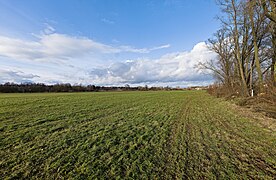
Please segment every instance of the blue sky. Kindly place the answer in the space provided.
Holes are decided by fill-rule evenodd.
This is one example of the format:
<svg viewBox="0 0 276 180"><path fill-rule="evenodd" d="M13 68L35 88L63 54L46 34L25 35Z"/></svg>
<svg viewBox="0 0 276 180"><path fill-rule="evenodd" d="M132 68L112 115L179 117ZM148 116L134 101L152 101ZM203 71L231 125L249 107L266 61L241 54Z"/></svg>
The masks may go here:
<svg viewBox="0 0 276 180"><path fill-rule="evenodd" d="M7 81L20 82L41 82L49 84L58 82L62 83L75 83L105 85L119 85L123 84L142 85L164 85L179 86L204 85L213 81L211 77L197 71L194 67L198 62L206 61L215 57L214 53L210 52L204 43L219 28L219 24L215 17L220 11L213 0L141 0L137 1L131 0L32 0L25 1L19 0L0 0L0 84Z"/></svg>

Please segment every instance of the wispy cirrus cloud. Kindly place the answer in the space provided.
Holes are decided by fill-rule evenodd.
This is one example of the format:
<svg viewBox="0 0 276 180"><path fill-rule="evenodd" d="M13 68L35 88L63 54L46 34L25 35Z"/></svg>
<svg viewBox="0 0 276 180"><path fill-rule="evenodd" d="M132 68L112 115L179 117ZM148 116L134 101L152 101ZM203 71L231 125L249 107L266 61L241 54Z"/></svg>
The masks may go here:
<svg viewBox="0 0 276 180"><path fill-rule="evenodd" d="M122 51L136 53L149 53L153 51L162 49L169 48L170 46L170 44L166 44L166 45L159 46L151 48L142 48L140 49L134 48L130 46L119 46L119 49Z"/></svg>
<svg viewBox="0 0 276 180"><path fill-rule="evenodd" d="M102 18L101 21L107 24L115 24L115 21L105 18Z"/></svg>
<svg viewBox="0 0 276 180"><path fill-rule="evenodd" d="M51 34L55 32L56 31L54 27L47 23L44 23L45 27L46 26L42 32L41 30L41 34L44 35Z"/></svg>

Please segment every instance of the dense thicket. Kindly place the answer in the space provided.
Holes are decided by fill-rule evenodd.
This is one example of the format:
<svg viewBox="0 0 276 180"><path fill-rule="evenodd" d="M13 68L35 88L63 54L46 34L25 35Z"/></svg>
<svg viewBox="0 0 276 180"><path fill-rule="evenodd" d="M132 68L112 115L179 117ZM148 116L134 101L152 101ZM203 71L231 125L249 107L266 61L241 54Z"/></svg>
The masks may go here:
<svg viewBox="0 0 276 180"><path fill-rule="evenodd" d="M217 59L204 63L199 64L200 68L208 69L212 71L217 80L219 89L224 90L226 94L238 94L244 96L252 95L252 91L256 94L271 92L275 88L276 82L276 28L276 0L251 0L247 1L243 0L220 0L218 3L221 9L223 15L218 18L221 22L221 28L214 34L213 38L209 39L207 44L211 50L217 53Z"/></svg>

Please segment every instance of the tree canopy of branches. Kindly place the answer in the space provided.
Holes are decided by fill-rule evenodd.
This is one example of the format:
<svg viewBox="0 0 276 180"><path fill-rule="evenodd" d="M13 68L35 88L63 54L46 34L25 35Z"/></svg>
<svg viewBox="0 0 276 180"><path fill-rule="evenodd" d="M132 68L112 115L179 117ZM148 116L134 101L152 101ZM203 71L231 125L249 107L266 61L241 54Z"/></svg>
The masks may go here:
<svg viewBox="0 0 276 180"><path fill-rule="evenodd" d="M262 93L264 90L264 86L268 84L275 87L276 79L276 24L276 0L219 0L218 3L221 9L223 15L218 18L221 23L221 27L207 43L209 48L217 54L217 58L208 62L199 64L200 68L211 70L219 83L231 92L238 92L244 96L249 96L252 89L253 90L258 93Z"/></svg>

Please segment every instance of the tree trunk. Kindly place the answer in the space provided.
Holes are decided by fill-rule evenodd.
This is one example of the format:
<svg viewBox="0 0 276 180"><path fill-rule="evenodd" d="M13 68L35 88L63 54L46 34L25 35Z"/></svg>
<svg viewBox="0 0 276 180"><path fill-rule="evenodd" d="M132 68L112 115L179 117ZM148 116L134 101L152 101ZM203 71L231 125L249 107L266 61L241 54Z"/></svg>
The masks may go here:
<svg viewBox="0 0 276 180"><path fill-rule="evenodd" d="M271 20L272 26L272 32L271 30L272 36L272 41L273 53L272 57L271 72L271 77L273 85L276 86L276 2L275 0L271 0L269 1L271 8L271 12L267 14L269 19Z"/></svg>
<svg viewBox="0 0 276 180"><path fill-rule="evenodd" d="M245 78L243 64L241 57L239 43L239 35L237 19L237 11L236 7L235 0L232 0L232 6L234 13L233 17L234 25L234 34L235 52L238 64L240 77L241 78L242 94L242 95L247 96L249 95Z"/></svg>
<svg viewBox="0 0 276 180"><path fill-rule="evenodd" d="M250 6L249 13L250 20L252 31L253 40L254 48L254 55L256 63L256 68L258 76L258 86L260 94L262 91L263 93L263 79L261 69L259 55L259 51L257 43L257 34L255 30L254 15L254 13L255 1L251 1L249 5Z"/></svg>
<svg viewBox="0 0 276 180"><path fill-rule="evenodd" d="M275 22L273 25L272 40L273 54L272 58L271 71L271 77L273 85L276 86L276 29L275 31L276 27Z"/></svg>

